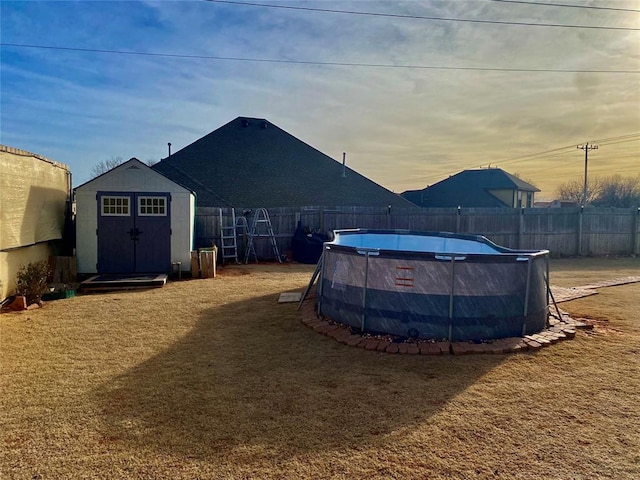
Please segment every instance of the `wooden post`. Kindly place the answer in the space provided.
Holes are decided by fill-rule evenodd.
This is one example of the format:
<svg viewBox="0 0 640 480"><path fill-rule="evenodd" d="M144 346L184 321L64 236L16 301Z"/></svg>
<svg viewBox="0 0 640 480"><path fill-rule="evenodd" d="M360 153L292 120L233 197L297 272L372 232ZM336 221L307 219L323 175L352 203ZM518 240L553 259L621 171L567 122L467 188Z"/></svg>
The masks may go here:
<svg viewBox="0 0 640 480"><path fill-rule="evenodd" d="M457 207L456 216L456 233L459 233L460 231L461 219L461 207L459 206Z"/></svg>
<svg viewBox="0 0 640 480"><path fill-rule="evenodd" d="M209 264L207 256L208 251L200 251L199 254L199 259L201 274L202 278L209 278Z"/></svg>
<svg viewBox="0 0 640 480"><path fill-rule="evenodd" d="M218 248L215 244L212 249L212 256L211 263L212 261L211 268L211 275L214 279L215 278L217 274L217 264Z"/></svg>
<svg viewBox="0 0 640 480"><path fill-rule="evenodd" d="M201 274L202 278L214 278L216 275L216 269L217 263L216 259L217 255L217 247L213 246L210 250L209 248L200 250L199 255L199 259Z"/></svg>
<svg viewBox="0 0 640 480"><path fill-rule="evenodd" d="M198 252L194 250L195 251L191 251L191 272L192 278L199 278L200 274L199 261Z"/></svg>

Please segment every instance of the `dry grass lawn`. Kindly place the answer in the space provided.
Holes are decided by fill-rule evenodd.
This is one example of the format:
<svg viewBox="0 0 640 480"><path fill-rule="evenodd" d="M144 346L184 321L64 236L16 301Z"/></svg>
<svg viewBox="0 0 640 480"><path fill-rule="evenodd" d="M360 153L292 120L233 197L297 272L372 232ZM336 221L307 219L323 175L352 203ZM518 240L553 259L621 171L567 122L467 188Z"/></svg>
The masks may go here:
<svg viewBox="0 0 640 480"><path fill-rule="evenodd" d="M372 479L381 478L611 479L640 478L640 284L603 288L598 295L562 304L572 315L599 320L596 330L534 353L432 357L384 354L344 346L303 326L295 304L276 304L280 292L304 289L314 266L260 265L226 268L217 279L180 281L155 290L95 294L47 303L42 310L0 314L0 479L138 478L143 479L303 478ZM552 260L552 284L569 286L640 273L640 259Z"/></svg>

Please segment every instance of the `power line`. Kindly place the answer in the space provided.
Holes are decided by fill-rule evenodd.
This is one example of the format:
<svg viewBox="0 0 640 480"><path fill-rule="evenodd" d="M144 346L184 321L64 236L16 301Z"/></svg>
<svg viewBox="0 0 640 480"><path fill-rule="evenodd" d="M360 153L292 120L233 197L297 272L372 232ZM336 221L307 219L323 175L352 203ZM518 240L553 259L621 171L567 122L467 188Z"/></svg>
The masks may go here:
<svg viewBox="0 0 640 480"><path fill-rule="evenodd" d="M533 160L539 157L544 158L554 155L547 155L564 150L573 149L569 152L569 151L563 153L573 153L575 144L568 145L545 151L534 153L497 161L491 163L503 164L521 160ZM635 141L637 137L640 140L640 132L620 136L598 139L594 141L600 144L614 144L609 142L623 143L623 142L616 142L622 140L627 141Z"/></svg>
<svg viewBox="0 0 640 480"><path fill-rule="evenodd" d="M464 67L433 65L404 65L348 62L331 62L296 60L286 60L244 57L232 57L204 55L159 53L102 49L25 44L6 43L2 42L0 46L7 47L41 49L90 53L114 54L123 55L189 59L247 62L283 64L325 66L379 68L398 69L433 70L470 71L504 72L511 73L558 73L625 74L640 74L640 70L590 70L517 68L483 67Z"/></svg>
<svg viewBox="0 0 640 480"><path fill-rule="evenodd" d="M619 144L632 142L636 142L640 140L640 138L633 138L635 139L630 139L617 141L613 142L603 142L605 143L599 142L602 145L615 145Z"/></svg>
<svg viewBox="0 0 640 480"><path fill-rule="evenodd" d="M502 166L506 164L511 164L520 162L529 161L547 160L551 159L556 158L563 155L573 154L575 150L568 150L563 152L557 151L550 152L545 155L539 154L535 156L530 156L527 158L517 158L508 160L491 162L497 165ZM573 148L573 144L571 147L564 147L562 150Z"/></svg>
<svg viewBox="0 0 640 480"><path fill-rule="evenodd" d="M518 162L538 160L553 158L559 155L565 155L569 153L574 153L573 147L574 149L575 144L571 145L557 148L541 152L534 153L502 160L493 161L490 163L497 165L501 165L510 164Z"/></svg>
<svg viewBox="0 0 640 480"><path fill-rule="evenodd" d="M484 164L476 167L466 166L462 166L458 169L445 174L433 174L425 176L413 177L407 180L406 177L399 181L406 181L412 184L421 184L426 183L430 186L436 183L454 175L465 169L476 168L478 169L487 168ZM639 158L639 155L635 154L636 155L626 155L622 156L618 155L613 155L605 156L599 155L598 158L601 162L608 160L619 160L631 158ZM628 172L638 174L637 169L633 169L629 166L619 167L616 167L616 173ZM557 171L557 167L552 166L544 168L546 173ZM496 168L502 168L502 162L493 162L489 165ZM412 191L416 189L420 190L426 187L426 184L418 188L411 188ZM553 160L554 156L549 156L544 159L548 161ZM565 155L569 153L575 155L575 150L561 154ZM580 159L575 160L579 161Z"/></svg>
<svg viewBox="0 0 640 480"><path fill-rule="evenodd" d="M611 142L622 143L621 141L634 141L640 139L640 133L633 133L635 134L630 134L622 136L606 138L604 139L599 139L593 140L596 142L603 144L607 142Z"/></svg>
<svg viewBox="0 0 640 480"><path fill-rule="evenodd" d="M585 29L613 30L636 31L640 30L639 28L623 27L597 26L543 23L522 22L466 19L415 15L371 12L344 10L282 5L276 5L260 3L236 1L224 0L203 0L212 3L216 3L243 6L248 6L291 10L315 12L380 17L413 19L422 20L473 23L483 24L538 27L572 28Z"/></svg>
<svg viewBox="0 0 640 480"><path fill-rule="evenodd" d="M616 140L633 137L640 137L640 132L634 132L636 133L632 133L620 136L604 138L605 139L594 140L597 142L602 142Z"/></svg>
<svg viewBox="0 0 640 480"><path fill-rule="evenodd" d="M517 157L501 161L491 162L501 166L506 164L510 164L523 161L544 160L552 159L560 155L566 155L575 153L574 145L563 147L545 152L541 152L537 154L526 155L521 157ZM601 145L613 145L640 140L640 138L631 139L614 142L604 142L596 141ZM568 150L564 152L560 152L563 150ZM636 136L640 136L638 133Z"/></svg>
<svg viewBox="0 0 640 480"><path fill-rule="evenodd" d="M572 8L587 9L601 10L614 11L629 12L640 13L640 10L630 9L611 7L591 6L583 5L563 4L549 3L528 1L516 0L488 0L491 1L505 3L521 4L541 6L562 7Z"/></svg>
<svg viewBox="0 0 640 480"><path fill-rule="evenodd" d="M559 156L571 154L575 153L575 150L573 150L573 146L564 148L568 150L564 152L560 152L550 153L545 155L541 155L531 156L528 158L519 158L502 161L492 162L498 165L511 164L517 162L525 161L542 160L547 160L555 158ZM628 141L618 142L606 143L600 144L606 146L629 142L634 140L626 140Z"/></svg>
<svg viewBox="0 0 640 480"><path fill-rule="evenodd" d="M499 163L502 163L509 162L522 159L526 159L530 157L534 157L560 151L569 148L573 148L573 144L570 146L559 147L557 148L541 152L534 153L508 159L500 161Z"/></svg>
<svg viewBox="0 0 640 480"><path fill-rule="evenodd" d="M613 155L609 158L615 159L619 159L636 158L640 158L640 154L636 153L637 154L623 155L625 156ZM608 158L604 157L605 160ZM632 167L628 167L629 169ZM636 172L637 174L637 170L635 170Z"/></svg>
<svg viewBox="0 0 640 480"><path fill-rule="evenodd" d="M492 161L489 165L494 165L498 168L506 164L510 164L518 162L527 161L550 160L560 155L564 155L575 154L575 149L576 143L573 144L544 151L520 156L504 160ZM636 141L636 137L640 138L640 132L619 136L606 138L595 141L601 144L612 145L615 143L606 143L604 142L624 139L629 139L619 143L623 143L632 141ZM415 177L410 180L413 182L424 181L436 177L434 175ZM611 157L616 159L621 158L634 158L639 155L632 155L621 157L616 155ZM446 174L449 176L459 172L460 170ZM484 164L477 167L478 168L483 168Z"/></svg>
<svg viewBox="0 0 640 480"><path fill-rule="evenodd" d="M603 154L601 153L597 155L600 160L613 160L629 158L640 158L640 153L636 152L620 151L615 152L611 152ZM530 159L518 160L516 162L527 160L536 161L543 161L548 162L552 160L570 161L564 158L569 155L575 155L575 150L572 150L560 153L553 154ZM503 167L507 162L495 162L496 167ZM552 167L550 168L545 168L545 172L548 173L556 168Z"/></svg>

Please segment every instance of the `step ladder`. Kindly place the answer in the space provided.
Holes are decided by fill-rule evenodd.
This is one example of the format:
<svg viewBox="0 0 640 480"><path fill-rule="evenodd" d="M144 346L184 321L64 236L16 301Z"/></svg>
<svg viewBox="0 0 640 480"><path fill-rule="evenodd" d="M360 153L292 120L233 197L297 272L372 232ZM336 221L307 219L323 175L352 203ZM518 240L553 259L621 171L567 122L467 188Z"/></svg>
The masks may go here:
<svg viewBox="0 0 640 480"><path fill-rule="evenodd" d="M282 259L278 248L276 239L270 219L269 214L266 208L261 208L256 210L251 223L251 228L249 229L247 245L245 252L245 262L247 264L252 254L257 264L258 260L255 248L254 239L267 238L271 246L276 259L280 263L282 263Z"/></svg>
<svg viewBox="0 0 640 480"><path fill-rule="evenodd" d="M245 216L241 216L236 218L235 209L231 207L231 215L227 216L223 215L223 209L219 208L219 217L222 264L232 261L238 264L240 263L238 256L238 237L246 238L248 231L248 224Z"/></svg>

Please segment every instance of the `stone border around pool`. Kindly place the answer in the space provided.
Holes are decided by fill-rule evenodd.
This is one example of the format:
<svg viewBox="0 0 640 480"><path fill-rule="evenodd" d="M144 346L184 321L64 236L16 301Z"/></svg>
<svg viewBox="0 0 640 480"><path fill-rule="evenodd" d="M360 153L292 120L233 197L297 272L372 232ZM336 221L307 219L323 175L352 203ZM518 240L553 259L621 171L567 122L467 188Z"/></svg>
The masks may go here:
<svg viewBox="0 0 640 480"><path fill-rule="evenodd" d="M550 314L549 327L536 334L487 341L482 343L421 340L408 339L387 335L379 335L363 334L354 331L349 327L326 318L321 318L316 315L314 295L309 295L301 307L302 321L306 326L339 342L348 346L359 347L366 350L393 353L421 355L436 355L447 354L460 355L481 353L492 354L512 353L540 349L563 340L575 338L576 329L593 329L592 325L573 319L565 312L560 309L560 319L555 311Z"/></svg>
<svg viewBox="0 0 640 480"><path fill-rule="evenodd" d="M365 349L391 353L434 355L446 354L461 355L475 353L510 353L541 349L562 340L575 338L576 329L593 329L593 325L572 319L567 312L549 306L550 310L549 327L536 334L488 341L480 343L401 339L390 335L378 335L362 334L354 331L349 327L325 318L317 317L315 309L315 294L310 294L301 306L302 322L309 327L346 345L360 347ZM607 287L640 282L640 276L628 276L594 283L584 286L567 288L551 286L557 304L558 303L597 294L596 288Z"/></svg>

